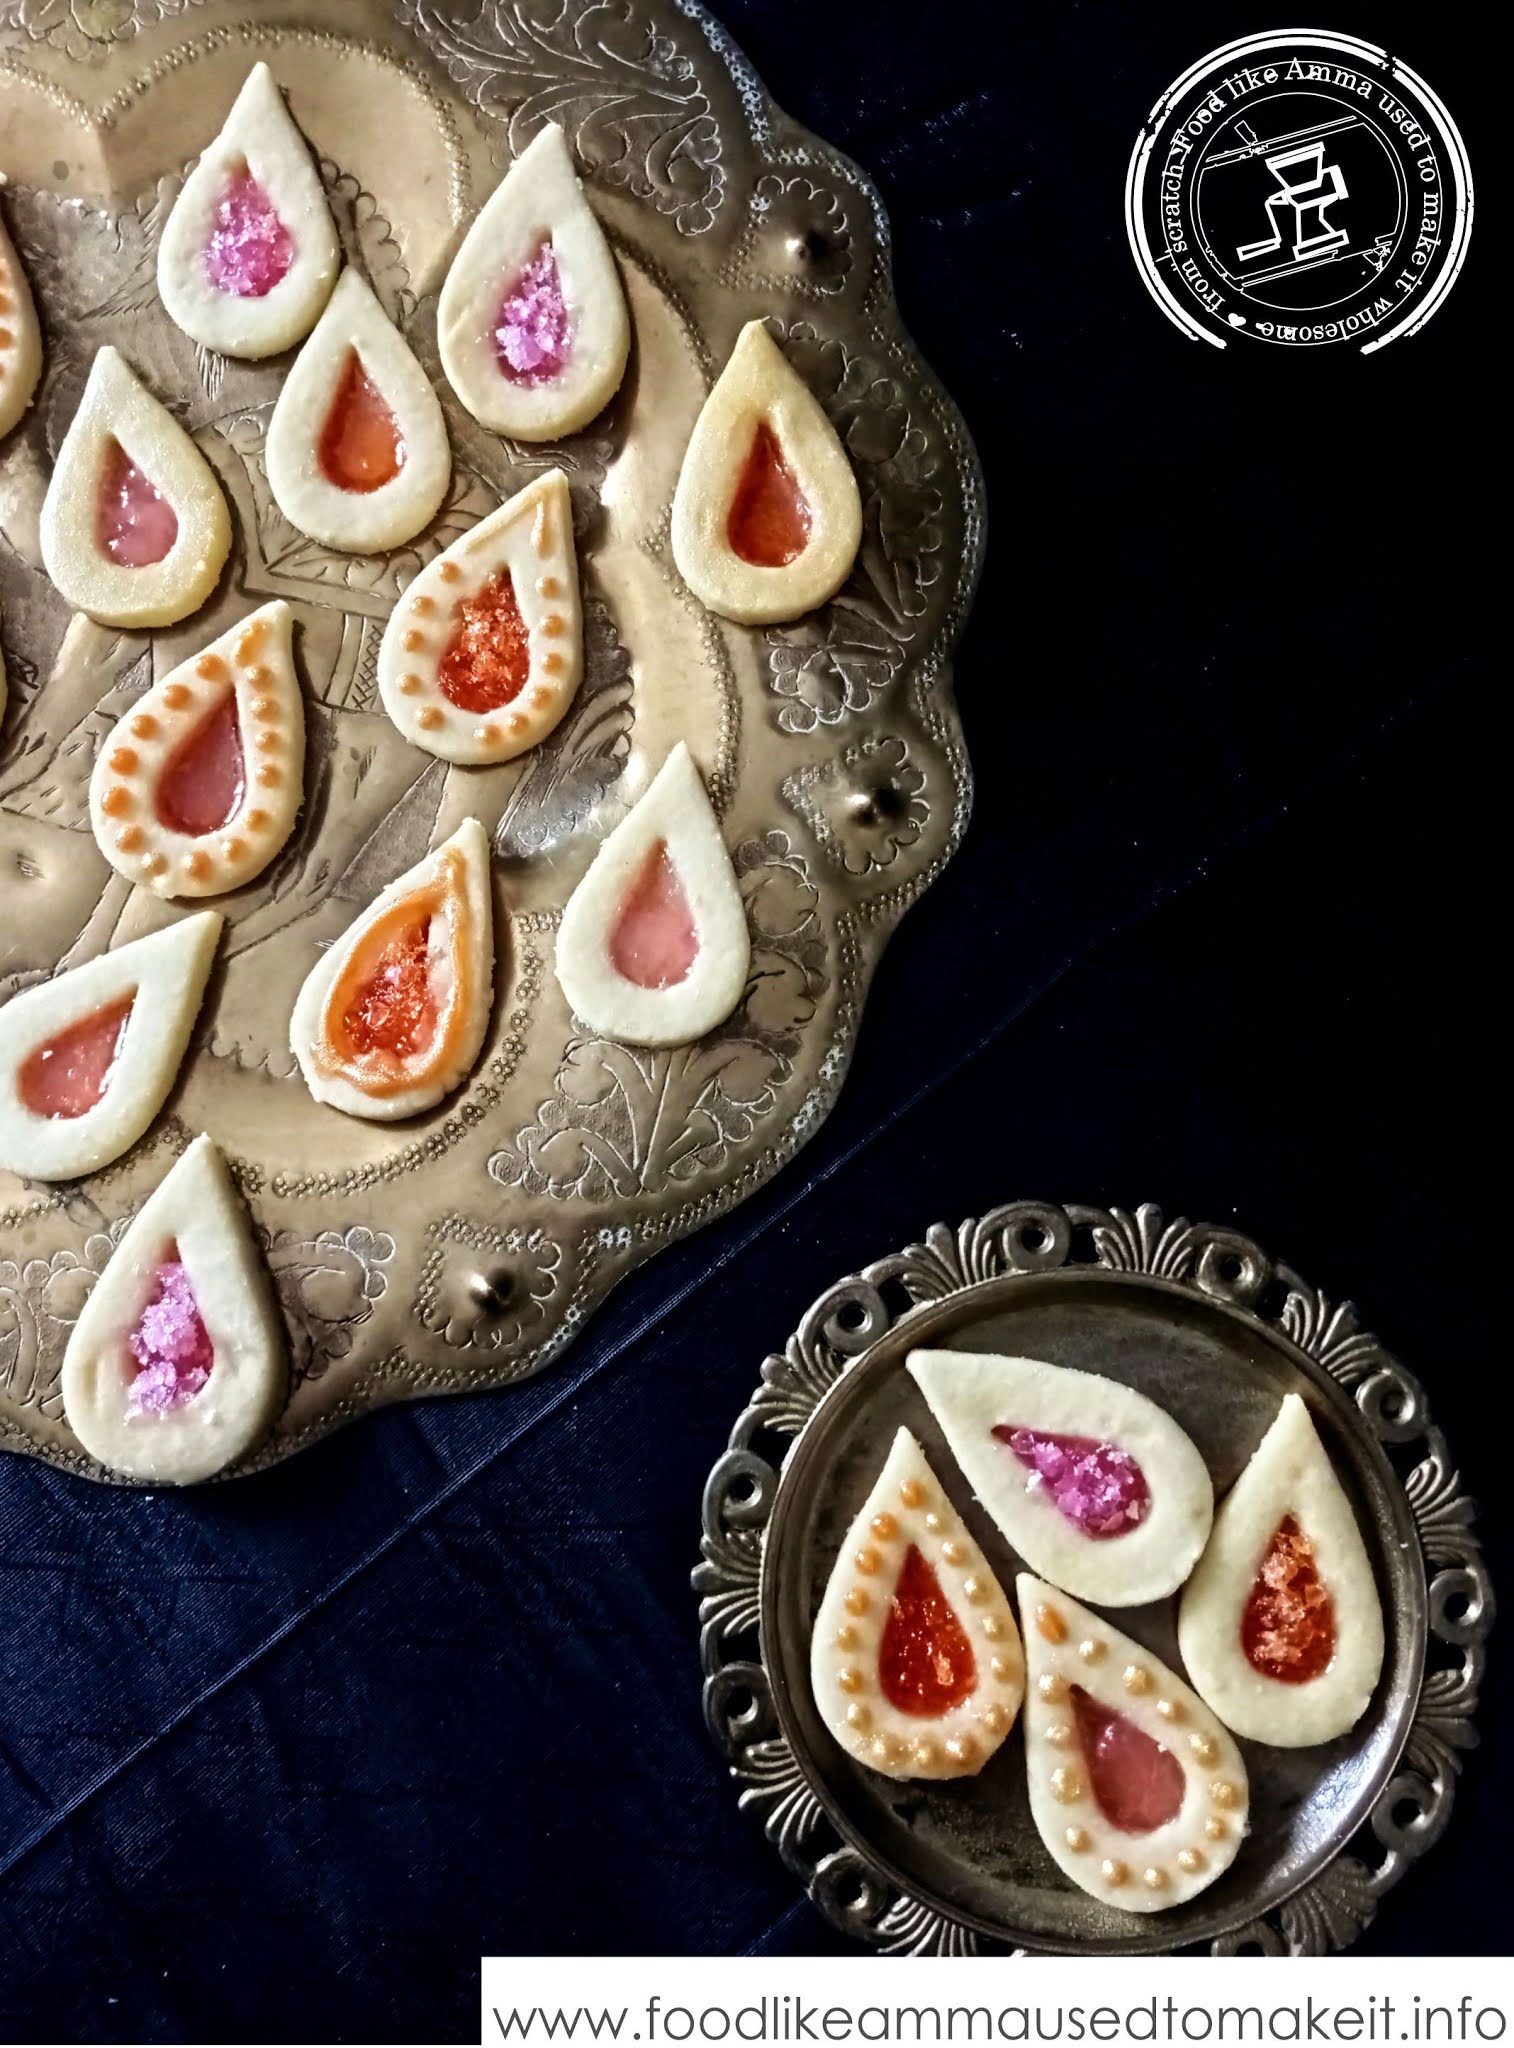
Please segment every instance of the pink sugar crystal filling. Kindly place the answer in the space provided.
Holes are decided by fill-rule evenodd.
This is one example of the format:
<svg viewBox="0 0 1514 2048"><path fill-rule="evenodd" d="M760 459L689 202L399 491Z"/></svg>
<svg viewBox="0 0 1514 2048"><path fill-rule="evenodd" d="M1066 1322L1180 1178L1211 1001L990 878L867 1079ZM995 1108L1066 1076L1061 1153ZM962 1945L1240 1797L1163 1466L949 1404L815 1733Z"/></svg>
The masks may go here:
<svg viewBox="0 0 1514 2048"><path fill-rule="evenodd" d="M205 251L206 270L214 287L224 292L241 297L265 297L287 274L294 258L294 243L265 192L244 164L234 170L214 212L212 229Z"/></svg>
<svg viewBox="0 0 1514 2048"><path fill-rule="evenodd" d="M212 1344L198 1310L187 1272L177 1257L172 1257L158 1270L152 1294L127 1344L139 1367L127 1390L126 1408L129 1415L161 1415L182 1407L205 1387L213 1364Z"/></svg>
<svg viewBox="0 0 1514 2048"><path fill-rule="evenodd" d="M996 1425L991 1434L1009 1448L1030 1473L1027 1489L1046 1488L1059 1512L1086 1535L1099 1540L1127 1533L1143 1520L1150 1507L1150 1491L1141 1467L1127 1451L1096 1439L1040 1431L1013 1425Z"/></svg>
<svg viewBox="0 0 1514 2048"><path fill-rule="evenodd" d="M495 346L505 375L515 382L532 387L550 382L563 372L570 351L570 319L555 255L550 241L543 245L505 296L494 333Z"/></svg>

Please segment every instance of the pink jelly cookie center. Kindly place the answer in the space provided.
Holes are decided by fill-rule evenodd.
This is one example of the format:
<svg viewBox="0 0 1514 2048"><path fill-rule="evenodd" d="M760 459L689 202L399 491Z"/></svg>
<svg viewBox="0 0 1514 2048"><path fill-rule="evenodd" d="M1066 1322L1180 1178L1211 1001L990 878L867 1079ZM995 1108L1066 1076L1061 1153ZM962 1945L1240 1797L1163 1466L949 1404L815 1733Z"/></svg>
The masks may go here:
<svg viewBox="0 0 1514 2048"><path fill-rule="evenodd" d="M264 297L287 275L294 258L294 243L267 195L244 164L233 171L213 214L212 228L205 250L205 267L212 284L219 290L240 297Z"/></svg>
<svg viewBox="0 0 1514 2048"><path fill-rule="evenodd" d="M173 508L113 438L107 440L96 512L96 528L99 545L114 563L130 568L150 566L167 558L178 536L178 518Z"/></svg>
<svg viewBox="0 0 1514 2048"><path fill-rule="evenodd" d="M1099 1440L1005 1424L994 1426L992 1435L1007 1446L1032 1475L1026 1484L1031 1491L1045 1486L1059 1512L1086 1535L1097 1540L1128 1533L1144 1519L1150 1507L1150 1491L1141 1467L1127 1451Z"/></svg>
<svg viewBox="0 0 1514 2048"><path fill-rule="evenodd" d="M202 1390L209 1378L213 1362L212 1344L200 1315L186 1269L175 1254L157 1272L152 1293L127 1344L138 1368L127 1390L126 1407L129 1415L162 1415L184 1406Z"/></svg>
<svg viewBox="0 0 1514 2048"><path fill-rule="evenodd" d="M1079 1687L1071 1687L1070 1698L1080 1746L1087 1766L1093 1797L1108 1823L1125 1833L1148 1833L1172 1820L1182 1807L1185 1791L1184 1769L1171 1752L1136 1727L1134 1723Z"/></svg>
<svg viewBox="0 0 1514 2048"><path fill-rule="evenodd" d="M638 987L661 991L685 981L698 953L698 934L689 900L664 842L659 840L648 854L619 911L608 942L611 961L619 973Z"/></svg>
<svg viewBox="0 0 1514 2048"><path fill-rule="evenodd" d="M493 337L503 372L511 381L532 387L553 381L565 368L570 350L570 318L552 245L547 241L527 266L503 299Z"/></svg>

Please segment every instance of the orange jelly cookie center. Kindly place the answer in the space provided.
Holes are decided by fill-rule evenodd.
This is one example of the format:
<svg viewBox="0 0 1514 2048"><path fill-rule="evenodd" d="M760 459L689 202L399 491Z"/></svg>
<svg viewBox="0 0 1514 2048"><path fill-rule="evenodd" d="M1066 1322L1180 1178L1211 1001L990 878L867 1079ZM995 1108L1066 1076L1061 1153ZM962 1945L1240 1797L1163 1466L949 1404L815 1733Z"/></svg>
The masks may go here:
<svg viewBox="0 0 1514 2048"><path fill-rule="evenodd" d="M1330 1663L1335 1647L1334 1603L1319 1574L1312 1544L1293 1516L1284 1518L1269 1543L1242 1618L1242 1646L1251 1665L1265 1676L1287 1683L1304 1683L1320 1676Z"/></svg>
<svg viewBox="0 0 1514 2048"><path fill-rule="evenodd" d="M658 991L685 981L698 951L698 936L689 900L664 842L659 840L650 850L619 911L608 942L611 961L618 972L637 986Z"/></svg>
<svg viewBox="0 0 1514 2048"><path fill-rule="evenodd" d="M808 545L811 529L810 509L771 429L762 421L757 428L733 498L728 519L727 538L735 555L757 567L782 568L796 559Z"/></svg>
<svg viewBox="0 0 1514 2048"><path fill-rule="evenodd" d="M54 1120L70 1120L85 1114L101 1101L108 1087L135 998L134 992L75 1023L30 1053L19 1070L18 1087L22 1101L34 1115Z"/></svg>
<svg viewBox="0 0 1514 2048"><path fill-rule="evenodd" d="M518 604L510 570L502 567L471 597L460 599L455 606L453 631L438 665L437 684L444 697L464 711L482 713L497 710L520 694L530 678L529 634Z"/></svg>
<svg viewBox="0 0 1514 2048"><path fill-rule="evenodd" d="M364 368L356 349L348 349L316 451L322 472L334 486L355 494L368 494L393 481L405 464L407 451L397 418Z"/></svg>
<svg viewBox="0 0 1514 2048"><path fill-rule="evenodd" d="M386 938L349 995L339 1020L344 1051L359 1057L378 1051L406 1061L424 1051L434 1036L439 1015L430 980L430 948L431 916L425 913Z"/></svg>
<svg viewBox="0 0 1514 2048"><path fill-rule="evenodd" d="M933 1569L917 1547L911 1544L905 1556L879 1650L879 1682L886 1698L899 1712L920 1717L940 1717L971 1694L977 1681L973 1649Z"/></svg>

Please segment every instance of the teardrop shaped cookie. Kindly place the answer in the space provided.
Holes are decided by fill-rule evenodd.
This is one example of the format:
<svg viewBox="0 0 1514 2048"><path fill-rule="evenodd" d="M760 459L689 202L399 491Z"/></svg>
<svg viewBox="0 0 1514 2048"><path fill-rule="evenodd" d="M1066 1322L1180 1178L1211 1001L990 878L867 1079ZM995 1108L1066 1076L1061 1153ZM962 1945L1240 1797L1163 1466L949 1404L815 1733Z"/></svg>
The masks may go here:
<svg viewBox="0 0 1514 2048"><path fill-rule="evenodd" d="M1370 1562L1354 1514L1301 1398L1291 1393L1216 1515L1211 1538L1183 1593L1179 1616L1179 1648L1195 1685L1217 1714L1239 1735L1290 1749L1326 1742L1351 1728L1365 1711L1376 1686L1385 1652L1382 1610Z"/></svg>
<svg viewBox="0 0 1514 2048"><path fill-rule="evenodd" d="M1171 1416L1139 1392L1107 1378L1024 1358L950 1351L914 1351L906 1361L966 1478L1009 1542L1036 1572L1086 1599L1117 1607L1163 1598L1181 1586L1205 1544L1213 1517L1212 1486L1201 1454Z"/></svg>
<svg viewBox="0 0 1514 2048"><path fill-rule="evenodd" d="M606 838L563 911L556 947L556 975L576 1015L591 1031L632 1044L659 1046L687 1043L713 1029L732 1013L745 991L751 953L745 911L728 852L702 780L685 743L679 742L634 808Z"/></svg>
<svg viewBox="0 0 1514 2048"><path fill-rule="evenodd" d="M1245 1766L1232 1737L1191 1689L1156 1656L1063 1593L1027 1573L1017 1579L1027 1672L1025 1739L1031 1815L1048 1850L1062 1871L1088 1894L1133 1912L1155 1912L1191 1899L1230 1867L1248 1827L1249 1791Z"/></svg>
<svg viewBox="0 0 1514 2048"><path fill-rule="evenodd" d="M292 346L309 332L330 295L340 256L338 237L311 154L266 63L257 63L250 72L218 135L210 142L186 182L164 228L159 247L157 272L159 295L171 318L197 343L230 356L257 360Z"/></svg>
<svg viewBox="0 0 1514 2048"><path fill-rule="evenodd" d="M740 624L791 622L830 599L849 576L861 541L861 502L855 475L835 428L760 319L743 327L727 364L705 401L684 456L674 499L671 536L675 562L690 590L710 609Z"/></svg>
<svg viewBox="0 0 1514 2048"><path fill-rule="evenodd" d="M42 364L41 333L29 284L4 223L0 218L0 439L10 432L30 405L40 376Z"/></svg>
<svg viewBox="0 0 1514 2048"><path fill-rule="evenodd" d="M321 317L284 381L269 425L265 455L269 483L279 507L292 524L323 545L353 553L373 553L402 545L426 527L441 506L451 478L451 453L441 408L424 370L364 279L350 267L342 274Z"/></svg>
<svg viewBox="0 0 1514 2048"><path fill-rule="evenodd" d="M488 839L477 819L467 819L446 842L387 887L315 964L301 989L291 1019L291 1046L313 1097L351 1115L382 1121L412 1116L434 1105L466 1079L478 1058L492 1010L494 956Z"/></svg>
<svg viewBox="0 0 1514 2048"><path fill-rule="evenodd" d="M288 1385L285 1337L267 1271L254 1244L246 1213L218 1149L206 1135L194 1141L134 1218L81 1312L67 1344L60 1379L67 1422L86 1451L114 1472L156 1483L189 1484L208 1478L241 1456L270 1428Z"/></svg>
<svg viewBox="0 0 1514 2048"><path fill-rule="evenodd" d="M607 404L621 383L629 350L630 324L616 263L576 175L563 130L548 122L515 161L468 231L443 284L438 307L438 342L444 371L459 400L481 424L497 433L532 442L557 438L583 427Z"/></svg>
<svg viewBox="0 0 1514 2048"><path fill-rule="evenodd" d="M98 349L77 413L61 445L44 500L40 525L41 550L48 574L68 604L105 624L139 628L172 624L197 609L213 589L229 552L231 533L228 509L214 473L187 433L139 380L113 346Z"/></svg>
<svg viewBox="0 0 1514 2048"><path fill-rule="evenodd" d="M489 765L511 759L543 740L564 716L582 674L582 617L569 488L562 470L548 470L462 536L415 577L393 608L380 648L376 673L385 709L404 738L438 756L465 765Z"/></svg>
<svg viewBox="0 0 1514 2048"><path fill-rule="evenodd" d="M216 912L202 912L126 944L21 992L0 1009L0 1164L28 1178L53 1182L91 1173L120 1157L141 1137L161 1108L177 1076L213 962L223 920Z"/></svg>
<svg viewBox="0 0 1514 2048"><path fill-rule="evenodd" d="M997 1580L936 1479L919 1445L907 1429L900 1429L872 1491L846 1534L815 1619L810 1674L818 1711L836 1741L856 1760L893 1779L943 1779L976 1774L999 1748L1012 1725L1023 1695L1024 1667L1015 1619Z"/></svg>
<svg viewBox="0 0 1514 2048"><path fill-rule="evenodd" d="M165 898L217 895L255 879L287 842L301 802L305 748L303 699L293 662L291 608L280 599L262 607L166 675L119 720L101 747L90 781L90 820L99 848L118 872Z"/></svg>

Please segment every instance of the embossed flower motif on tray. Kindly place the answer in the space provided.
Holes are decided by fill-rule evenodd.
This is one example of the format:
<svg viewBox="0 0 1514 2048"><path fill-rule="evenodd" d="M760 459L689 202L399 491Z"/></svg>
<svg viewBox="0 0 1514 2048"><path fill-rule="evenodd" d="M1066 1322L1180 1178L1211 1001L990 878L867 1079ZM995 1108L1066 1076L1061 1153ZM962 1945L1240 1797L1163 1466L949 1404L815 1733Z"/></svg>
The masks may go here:
<svg viewBox="0 0 1514 2048"><path fill-rule="evenodd" d="M786 795L812 826L825 849L849 874L864 875L889 867L901 852L917 843L928 817L925 775L910 756L906 742L898 735L871 735L849 745L832 760L801 771L785 785Z"/></svg>
<svg viewBox="0 0 1514 2048"><path fill-rule="evenodd" d="M344 1231L326 1230L309 1239L289 1229L267 1235L263 1248L281 1300L290 1337L290 1368L297 1381L319 1378L331 1364L349 1355L359 1334L388 1287L387 1269L396 1249L392 1235L355 1224Z"/></svg>
<svg viewBox="0 0 1514 2048"><path fill-rule="evenodd" d="M104 46L131 38L146 26L185 13L203 0L0 0L0 29L16 28L32 40L53 46L77 61L98 54Z"/></svg>
<svg viewBox="0 0 1514 2048"><path fill-rule="evenodd" d="M846 282L853 262L852 237L841 195L804 175L786 177L775 172L759 180L753 199L746 266L754 276L781 287L809 295L839 291Z"/></svg>
<svg viewBox="0 0 1514 2048"><path fill-rule="evenodd" d="M540 1333L551 1307L566 1288L567 1269L563 1247L540 1229L504 1229L451 1214L428 1226L429 1242L415 1302L415 1317L453 1349L499 1350L519 1347Z"/></svg>
<svg viewBox="0 0 1514 2048"><path fill-rule="evenodd" d="M59 1348L64 1334L71 1328L115 1248L124 1225L112 1233L91 1233L77 1253L63 1248L47 1259L0 1261L0 1388L18 1408L33 1406L50 1419L62 1413L57 1369Z"/></svg>

